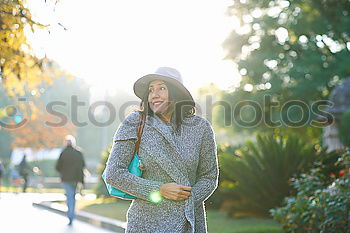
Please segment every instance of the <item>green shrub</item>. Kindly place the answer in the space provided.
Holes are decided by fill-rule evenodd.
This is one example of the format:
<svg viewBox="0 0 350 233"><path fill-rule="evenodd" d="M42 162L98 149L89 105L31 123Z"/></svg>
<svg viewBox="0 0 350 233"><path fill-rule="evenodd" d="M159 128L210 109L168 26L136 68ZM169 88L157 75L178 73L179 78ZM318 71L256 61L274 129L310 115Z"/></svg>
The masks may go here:
<svg viewBox="0 0 350 233"><path fill-rule="evenodd" d="M236 216L244 215L257 216L268 216L270 209L281 205L284 198L292 194L294 189L289 184L290 179L300 174L310 167L317 157L318 153L313 146L308 144L295 136L284 137L269 135L267 136L257 135L256 142L248 141L246 145L235 151L236 156L222 156L220 160L220 176L224 174L225 178L219 185L219 189L221 193L226 193L226 203L229 207L230 214Z"/></svg>
<svg viewBox="0 0 350 233"><path fill-rule="evenodd" d="M296 188L297 192L296 197L289 197L285 199L283 207L272 209L271 213L275 219L281 223L286 232L300 233L309 232L319 232L336 233L349 232L350 226L350 175L349 171L350 165L350 151L347 149L333 165L333 167L343 168L336 175L332 172L328 174L323 173L327 165L320 163L316 164L309 174L302 174L299 178L292 180L292 185Z"/></svg>
<svg viewBox="0 0 350 233"><path fill-rule="evenodd" d="M97 196L98 197L109 197L109 195L104 182L101 176L106 166L107 161L110 153L111 147L110 145L101 155L101 161L97 169L98 179L98 181L95 187L94 188L94 192Z"/></svg>
<svg viewBox="0 0 350 233"><path fill-rule="evenodd" d="M36 167L39 169L36 175L39 175L43 177L58 177L59 175L55 168L56 162L56 160L48 159L44 159L46 160L37 160L29 162L28 163L30 168L32 168Z"/></svg>
<svg viewBox="0 0 350 233"><path fill-rule="evenodd" d="M219 186L212 196L205 202L207 208L215 209L219 209L224 206L226 206L226 202L231 202L234 198L231 191L233 186L235 182L232 178L227 171L229 171L229 167L232 162L239 158L234 152L242 146L236 145L238 146L232 146L224 144L218 144L218 161L220 169L219 178Z"/></svg>

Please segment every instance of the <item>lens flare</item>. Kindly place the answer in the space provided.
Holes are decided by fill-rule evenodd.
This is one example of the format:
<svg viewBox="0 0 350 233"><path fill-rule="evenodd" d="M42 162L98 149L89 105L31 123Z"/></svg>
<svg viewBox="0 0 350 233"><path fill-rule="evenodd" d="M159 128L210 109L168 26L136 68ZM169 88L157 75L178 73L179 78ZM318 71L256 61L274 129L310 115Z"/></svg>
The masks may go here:
<svg viewBox="0 0 350 233"><path fill-rule="evenodd" d="M22 121L22 116L16 116L14 117L14 121L17 125L18 124Z"/></svg>
<svg viewBox="0 0 350 233"><path fill-rule="evenodd" d="M7 115L7 116L11 117L15 116L16 112L17 114L17 109L13 106L8 106L8 108L7 106L5 110Z"/></svg>
<svg viewBox="0 0 350 233"><path fill-rule="evenodd" d="M162 197L159 191L153 191L155 192L151 192L150 197L151 202L157 204L161 202L163 198Z"/></svg>

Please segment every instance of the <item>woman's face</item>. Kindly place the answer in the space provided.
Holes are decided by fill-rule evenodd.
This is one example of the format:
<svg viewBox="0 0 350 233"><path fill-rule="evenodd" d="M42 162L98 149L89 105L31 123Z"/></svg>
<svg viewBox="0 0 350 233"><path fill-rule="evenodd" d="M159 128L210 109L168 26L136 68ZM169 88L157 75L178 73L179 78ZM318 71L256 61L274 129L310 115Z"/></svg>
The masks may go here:
<svg viewBox="0 0 350 233"><path fill-rule="evenodd" d="M149 85L148 99L149 105L151 109L153 112L158 114L160 113L164 113L167 108L168 108L169 104L169 96L168 89L164 81L160 80L154 80L156 81L152 81Z"/></svg>

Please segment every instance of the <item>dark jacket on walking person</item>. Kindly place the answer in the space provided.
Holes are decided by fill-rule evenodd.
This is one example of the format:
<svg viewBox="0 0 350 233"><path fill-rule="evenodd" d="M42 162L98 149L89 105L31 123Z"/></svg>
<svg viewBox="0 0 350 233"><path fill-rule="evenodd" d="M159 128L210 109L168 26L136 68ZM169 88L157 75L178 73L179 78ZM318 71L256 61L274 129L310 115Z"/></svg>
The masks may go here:
<svg viewBox="0 0 350 233"><path fill-rule="evenodd" d="M85 163L82 152L78 150L71 145L67 145L63 150L61 153L59 158L56 164L56 169L60 174L62 183L63 182L77 182L84 183L84 176L83 172L85 165Z"/></svg>
<svg viewBox="0 0 350 233"><path fill-rule="evenodd" d="M24 192L26 192L27 186L28 188L29 177L31 170L31 169L26 159L26 155L24 154L23 158L18 167L18 171L20 175L23 179L23 183L22 190Z"/></svg>
<svg viewBox="0 0 350 233"><path fill-rule="evenodd" d="M67 216L69 220L69 225L72 225L75 215L75 196L78 182L84 184L84 173L85 163L82 152L75 147L75 138L69 134L66 138L66 146L60 155L58 160L56 164L56 170L60 173L61 179L65 192L67 199L67 208L68 206Z"/></svg>

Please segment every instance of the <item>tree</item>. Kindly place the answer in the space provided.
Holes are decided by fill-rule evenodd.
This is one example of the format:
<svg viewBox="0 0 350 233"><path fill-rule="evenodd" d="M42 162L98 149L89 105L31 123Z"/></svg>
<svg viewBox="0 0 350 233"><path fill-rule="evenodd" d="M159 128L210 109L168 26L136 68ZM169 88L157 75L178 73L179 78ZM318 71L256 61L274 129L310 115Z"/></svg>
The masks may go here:
<svg viewBox="0 0 350 233"><path fill-rule="evenodd" d="M13 136L14 140L12 144L12 148L24 148L29 147L34 149L53 148L62 147L63 141L65 136L75 131L75 127L71 124L67 124L59 127L54 127L46 126L44 122L55 122L56 120L54 116L47 114L41 114L35 118L37 119L32 119L25 124L21 127L17 129L11 131L11 135Z"/></svg>
<svg viewBox="0 0 350 233"><path fill-rule="evenodd" d="M22 103L17 97L24 96L30 96L35 97L35 93L39 93L38 85L44 82L50 84L54 78L66 74L52 61L45 57L39 58L35 55L30 45L27 41L27 36L30 31L33 33L38 30L47 30L49 25L44 25L33 20L30 10L26 7L26 0L4 0L0 2L0 84L1 92L6 91L0 95L5 95L7 99L11 99L11 105L16 106L17 112L34 112L41 109L31 103L31 105ZM7 121L3 118L12 118L8 114L9 109L7 104L3 103L0 106L0 122ZM0 130L7 129L0 124ZM37 117L28 115L29 119Z"/></svg>
<svg viewBox="0 0 350 233"><path fill-rule="evenodd" d="M264 96L271 95L271 100L280 103L274 110L267 108L263 109L263 114L267 114L274 119L281 119L281 106L289 100L300 100L310 106L314 101L326 99L333 87L337 85L342 79L350 75L350 26L350 2L346 0L327 0L321 1L311 0L307 1L299 0L292 1L280 0L274 1L242 0L235 1L228 11L232 18L240 22L240 26L233 31L225 41L223 46L226 51L227 59L233 60L237 65L242 77L240 85L231 93L223 93L223 99L235 104L242 100L254 100L264 107ZM300 119L302 113L294 108L290 114L293 119ZM263 124L257 124L256 127L271 128ZM305 124L310 124L311 117Z"/></svg>
<svg viewBox="0 0 350 233"><path fill-rule="evenodd" d="M11 154L11 144L13 140L9 132L5 130L1 130L2 128L1 126L0 128L0 158L4 163L6 167L8 163L9 163ZM7 106L12 105L13 101L6 95L6 91L1 87L0 88L0 124L2 124L7 117Z"/></svg>
<svg viewBox="0 0 350 233"><path fill-rule="evenodd" d="M33 54L27 40L26 30L29 29L33 32L37 29L43 29L45 26L33 20L29 9L25 7L25 1L17 0L4 0L0 2L0 46L1 50L0 57L0 75L3 86L7 89L10 96L14 96L16 94L24 95L26 87L30 89L34 88L39 83L43 81L50 81L52 77L48 69L42 69L50 64L48 59L44 58L40 59Z"/></svg>

